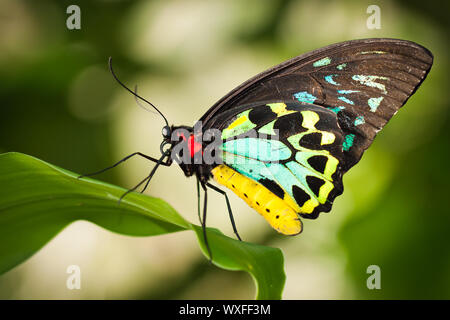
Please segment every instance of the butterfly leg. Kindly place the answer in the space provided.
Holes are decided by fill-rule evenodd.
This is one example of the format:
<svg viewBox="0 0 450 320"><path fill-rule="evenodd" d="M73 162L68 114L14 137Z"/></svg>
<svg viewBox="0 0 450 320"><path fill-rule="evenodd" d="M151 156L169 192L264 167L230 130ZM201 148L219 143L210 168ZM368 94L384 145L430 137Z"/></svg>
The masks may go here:
<svg viewBox="0 0 450 320"><path fill-rule="evenodd" d="M93 176L104 172L115 167L120 164L124 162L132 157L136 155L138 155L149 160L154 162L158 164L159 160L152 157L146 155L140 152L136 152L127 156L119 161L113 165L103 169L99 171L88 174L84 174L79 176L78 179L80 179L84 177ZM167 166L171 165L166 162L162 162L161 165Z"/></svg>
<svg viewBox="0 0 450 320"><path fill-rule="evenodd" d="M209 255L209 259L212 264L212 253L208 243L206 229L206 224L207 204L207 189L205 184L203 183L201 183L201 185L204 191L204 201L203 214L203 218L201 222L204 240L205 241L205 245L207 249Z"/></svg>
<svg viewBox="0 0 450 320"><path fill-rule="evenodd" d="M145 187L144 190L145 190L156 171L158 167L162 164L164 159L168 154L169 153L164 153L158 161L148 176L144 179L141 182L131 189L130 189L123 194L120 198L119 200L119 204L126 195L136 190L140 186L144 183L147 182Z"/></svg>
<svg viewBox="0 0 450 320"><path fill-rule="evenodd" d="M143 193L147 188L150 182L151 178L151 176L147 181L146 185L144 187L140 192L141 193ZM163 155L161 159L159 160L158 160L157 164L158 166L158 162L162 159L164 159L164 156L168 156L169 157L170 153L169 151L166 151ZM167 163L169 162L165 162L163 161L159 164L163 165L167 165L165 166L171 165ZM169 161L169 158L168 159L167 161Z"/></svg>
<svg viewBox="0 0 450 320"><path fill-rule="evenodd" d="M231 206L227 195L224 191L209 183L206 183L206 186L219 193L223 195L224 195L227 204L228 210L228 211L232 226L234 232L238 239L238 240L242 241L242 240L238 233L233 216Z"/></svg>
<svg viewBox="0 0 450 320"><path fill-rule="evenodd" d="M198 216L200 224L202 224L202 220L200 210L200 181L197 177L197 198L198 202L197 200L198 207L197 205L198 211L197 209L198 213Z"/></svg>

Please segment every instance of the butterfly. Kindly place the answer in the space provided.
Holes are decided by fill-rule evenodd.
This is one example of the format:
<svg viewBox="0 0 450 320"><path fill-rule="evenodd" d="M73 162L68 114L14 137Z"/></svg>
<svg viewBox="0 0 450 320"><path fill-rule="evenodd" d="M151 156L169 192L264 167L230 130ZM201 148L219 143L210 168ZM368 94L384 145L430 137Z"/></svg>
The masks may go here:
<svg viewBox="0 0 450 320"><path fill-rule="evenodd" d="M137 152L126 157L114 165L94 174L111 168L135 155L139 155L156 163L150 174L128 193L145 183L144 191L160 165L169 166L176 161L187 177L196 176L199 208L198 212L206 245L212 260L206 234L207 196L209 190L218 192L224 196L232 226L237 238L241 239L237 231L227 193L209 181L213 180L232 191L260 214L277 231L286 235L297 235L303 230L301 218L314 219L322 212L330 212L335 198L343 192L342 176L360 160L364 152L372 143L376 135L407 101L425 79L432 65L433 56L429 50L410 41L391 39L364 39L338 43L301 55L277 65L244 82L213 105L199 120L200 128L185 126L170 126L163 114L151 103L126 87L115 75L110 64L112 74L120 84L137 97L152 106L166 121L162 131L161 157L157 159ZM204 139L206 132L216 133L214 146ZM203 215L200 215L200 186L204 193ZM214 161L208 161L204 159L207 152Z"/></svg>

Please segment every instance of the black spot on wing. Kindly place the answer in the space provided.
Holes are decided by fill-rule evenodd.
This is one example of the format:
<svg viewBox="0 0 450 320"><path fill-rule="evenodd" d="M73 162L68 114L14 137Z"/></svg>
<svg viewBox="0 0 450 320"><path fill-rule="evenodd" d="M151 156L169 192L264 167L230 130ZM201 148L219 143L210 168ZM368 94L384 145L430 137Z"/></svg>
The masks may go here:
<svg viewBox="0 0 450 320"><path fill-rule="evenodd" d="M273 180L267 179L262 179L258 181L261 184L276 195L282 199L284 198L284 194L285 194L284 190L275 182Z"/></svg>
<svg viewBox="0 0 450 320"><path fill-rule="evenodd" d="M311 219L316 219L319 215L320 211L315 210L318 208L316 208L312 213L308 214L300 213L300 216L304 218Z"/></svg>
<svg viewBox="0 0 450 320"><path fill-rule="evenodd" d="M294 198L298 205L301 207L305 204L304 203L310 199L310 197L304 190L299 187L295 185L293 185L292 190Z"/></svg>
<svg viewBox="0 0 450 320"><path fill-rule="evenodd" d="M269 106L260 106L262 107L258 107L254 108L250 111L248 116L250 121L255 124L260 124L269 122L273 120L277 117L276 113L273 112Z"/></svg>
<svg viewBox="0 0 450 320"><path fill-rule="evenodd" d="M319 195L320 188L325 182L325 181L321 179L314 176L307 176L306 179L306 181L309 187L314 194L318 197Z"/></svg>
<svg viewBox="0 0 450 320"><path fill-rule="evenodd" d="M320 155L309 157L307 161L308 163L312 168L320 173L324 174L324 173L328 159L326 156Z"/></svg>
<svg viewBox="0 0 450 320"><path fill-rule="evenodd" d="M297 102L291 102L287 101L289 102L285 102L286 106L286 110L291 111L303 111L305 109L304 106L305 105L300 104Z"/></svg>
<svg viewBox="0 0 450 320"><path fill-rule="evenodd" d="M281 137L282 136L287 137L291 135L307 131L307 129L302 126L303 118L300 112L296 112L291 114L285 115L278 118L275 122L273 128L279 131Z"/></svg>
<svg viewBox="0 0 450 320"><path fill-rule="evenodd" d="M336 116L334 115L330 115L330 114L326 112L329 110L314 110L319 116L319 121L315 124L315 128L321 131L335 132L340 130L338 126L338 122L336 120ZM338 115L341 113L344 111L339 111Z"/></svg>
<svg viewBox="0 0 450 320"><path fill-rule="evenodd" d="M299 142L300 146L310 149L317 150L323 149L322 148L321 142L322 138L322 134L319 132L312 132L314 133L307 134L302 137Z"/></svg>

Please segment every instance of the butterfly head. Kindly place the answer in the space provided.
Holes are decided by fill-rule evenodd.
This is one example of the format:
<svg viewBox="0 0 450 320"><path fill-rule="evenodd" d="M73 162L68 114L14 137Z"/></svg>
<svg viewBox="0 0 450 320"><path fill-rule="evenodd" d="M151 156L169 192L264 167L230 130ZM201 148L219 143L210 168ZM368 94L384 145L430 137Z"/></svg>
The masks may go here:
<svg viewBox="0 0 450 320"><path fill-rule="evenodd" d="M162 130L162 133L164 141L170 140L171 136L171 132L172 132L170 127L166 125L165 125Z"/></svg>
<svg viewBox="0 0 450 320"><path fill-rule="evenodd" d="M194 158L203 154L203 146L200 137L200 139L194 137L194 128L186 126L169 126L167 118L164 115L158 108L149 101L139 95L136 87L134 91L129 88L119 80L114 71L112 65L112 59L110 56L108 64L110 71L114 78L120 85L134 96L138 105L144 109L151 112L156 111L163 119L165 123L162 129L162 133L163 139L160 146L161 157L157 165L163 164L167 166L172 164L173 160L178 163L186 176L191 176L200 171L199 178L208 177L209 171L200 169L203 166L194 165ZM140 103L139 100L144 102L153 109L150 109ZM201 131L200 134L196 136L201 136Z"/></svg>

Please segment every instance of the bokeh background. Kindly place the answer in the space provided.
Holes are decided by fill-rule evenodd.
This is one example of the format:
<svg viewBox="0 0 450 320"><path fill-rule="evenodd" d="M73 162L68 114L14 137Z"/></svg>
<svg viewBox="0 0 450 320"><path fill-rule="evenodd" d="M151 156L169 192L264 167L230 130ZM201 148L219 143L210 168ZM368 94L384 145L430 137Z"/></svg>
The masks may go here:
<svg viewBox="0 0 450 320"><path fill-rule="evenodd" d="M121 1L34 1L0 0L0 152L15 151L26 153L77 173L92 172L107 166L135 151L157 156L161 139L162 118L138 107L133 97L115 83L107 68L108 56L114 57L115 68L121 79L159 107L173 124L191 125L217 100L243 81L273 65L299 54L336 42L358 38L389 37L412 40L430 49L435 55L434 67L420 89L381 132L360 163L344 176L345 193L335 201L334 210L314 221L306 220L303 235L294 238L280 236L240 199L229 193L240 233L246 240L281 248L284 252L287 277L284 299L407 299L450 298L450 211L448 206L450 173L449 120L448 6L427 1L321 1L257 0L201 1L197 0ZM28 261L0 277L0 299L109 299L113 298L152 299L228 299L253 298L255 289L250 277L245 273L224 271L210 265L200 252L192 231L155 237L137 238L118 235L81 220L69 226ZM160 169L147 191L150 195L163 198L190 221L197 221L195 179L186 179L178 167ZM134 159L98 178L125 187L131 187L150 171L151 164L141 159ZM211 195L208 224L233 236L222 196ZM381 7L381 30L368 30L366 7L375 3ZM66 267L73 264L81 266L81 290L68 290ZM72 3L81 7L81 30L68 30L66 9ZM381 269L381 290L368 290L366 268L377 264Z"/></svg>

